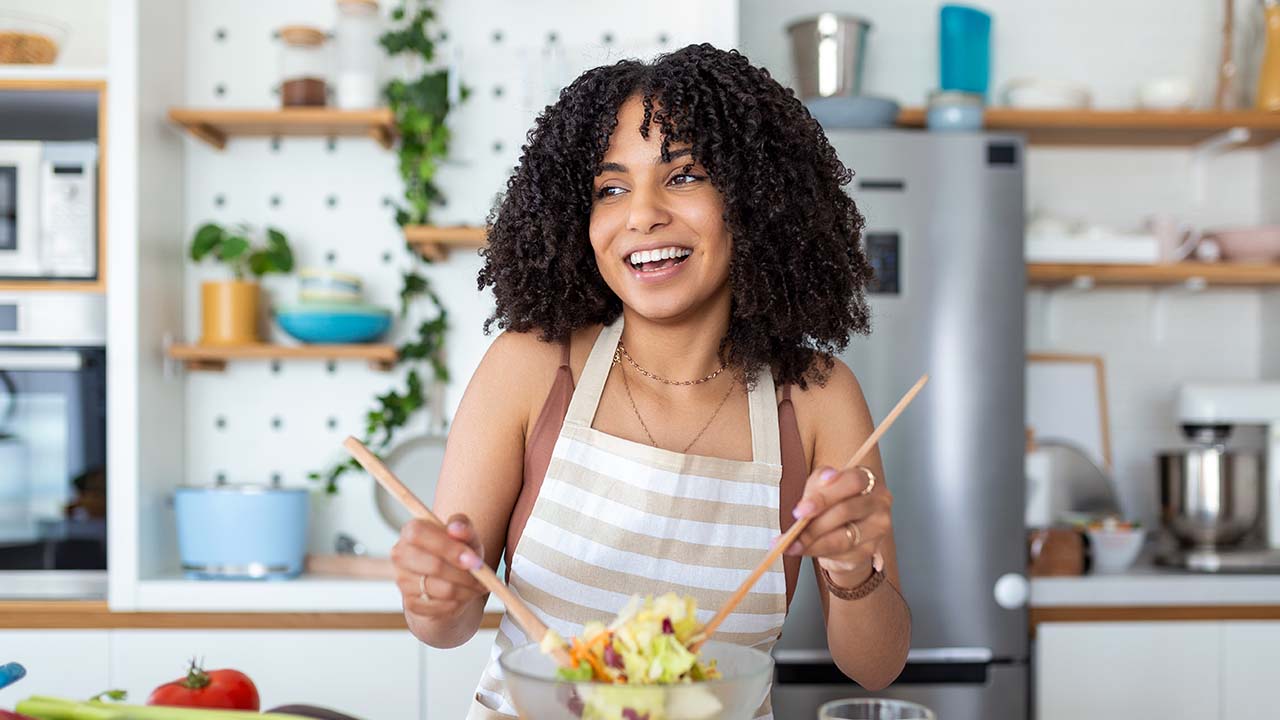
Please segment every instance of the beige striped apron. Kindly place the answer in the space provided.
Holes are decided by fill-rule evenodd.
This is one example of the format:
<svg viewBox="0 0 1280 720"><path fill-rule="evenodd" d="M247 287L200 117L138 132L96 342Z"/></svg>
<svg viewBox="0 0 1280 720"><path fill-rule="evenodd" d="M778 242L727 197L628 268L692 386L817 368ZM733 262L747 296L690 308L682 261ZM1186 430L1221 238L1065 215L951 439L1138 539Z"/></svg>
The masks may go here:
<svg viewBox="0 0 1280 720"><path fill-rule="evenodd" d="M705 623L743 581L779 533L779 490L781 463L776 399L771 373L763 370L748 398L753 459L749 462L679 453L611 436L591 427L623 326L621 317L599 334L574 392L544 480L510 564L509 584L545 623L566 638L578 635L586 621L611 619L633 593L693 595L697 600L700 620ZM786 583L782 560L778 560L720 628L716 638L769 651L778 637L786 614ZM501 622L489 665L482 676L468 720L508 720L516 714L504 689L497 659L501 652L529 641L508 615ZM772 718L768 698L756 718Z"/></svg>

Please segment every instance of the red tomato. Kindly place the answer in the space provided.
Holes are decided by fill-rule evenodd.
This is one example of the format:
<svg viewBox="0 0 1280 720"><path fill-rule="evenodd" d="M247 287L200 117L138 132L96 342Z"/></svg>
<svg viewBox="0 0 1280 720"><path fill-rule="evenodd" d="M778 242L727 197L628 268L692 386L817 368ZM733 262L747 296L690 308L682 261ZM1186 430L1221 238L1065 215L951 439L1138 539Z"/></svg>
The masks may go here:
<svg viewBox="0 0 1280 720"><path fill-rule="evenodd" d="M0 720L34 720L28 716L5 710L0 710Z"/></svg>
<svg viewBox="0 0 1280 720"><path fill-rule="evenodd" d="M186 677L163 685L155 689L147 701L147 705L217 708L259 711L259 696L255 684L244 674L235 670L225 669L205 671L193 661Z"/></svg>

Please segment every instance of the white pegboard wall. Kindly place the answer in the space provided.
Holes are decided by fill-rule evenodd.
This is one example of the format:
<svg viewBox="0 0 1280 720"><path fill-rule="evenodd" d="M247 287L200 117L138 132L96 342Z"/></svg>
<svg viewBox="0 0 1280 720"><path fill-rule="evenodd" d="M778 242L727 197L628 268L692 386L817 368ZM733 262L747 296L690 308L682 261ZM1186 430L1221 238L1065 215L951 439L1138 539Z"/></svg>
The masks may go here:
<svg viewBox="0 0 1280 720"><path fill-rule="evenodd" d="M443 59L452 58L472 96L450 116L454 134L451 156L437 177L450 202L434 212L437 224L481 224L506 181L534 118L564 85L584 69L625 57L646 57L696 41L734 47L738 28L736 0L662 1L633 6L601 6L581 0L534 1L436 2L447 38L441 47ZM359 274L365 281L367 301L396 306L401 272L413 265L387 203L402 198L395 154L366 139L231 139L223 152L191 139L186 141L186 236L177 240L185 247L196 227L207 220L279 227L290 239L300 268L316 264ZM382 374L358 362L229 363L224 373L187 373L187 483L260 482L306 483L306 473L342 456L337 444L348 434L359 434L375 393L403 383L404 369ZM332 29L337 5L331 0L189 0L186 103L191 107L256 108L278 106L279 48L273 32L285 24L309 24ZM452 381L444 393L444 415L452 416L464 388L492 339L480 330L493 304L474 287L480 258L468 252L455 252L447 261L425 269L451 314L447 351ZM187 340L199 334L199 282L224 275L220 267L187 265L185 309ZM265 284L273 302L292 302L297 289L293 278L269 278ZM397 322L391 340L400 342L408 324ZM381 0L384 17L398 3Z"/></svg>

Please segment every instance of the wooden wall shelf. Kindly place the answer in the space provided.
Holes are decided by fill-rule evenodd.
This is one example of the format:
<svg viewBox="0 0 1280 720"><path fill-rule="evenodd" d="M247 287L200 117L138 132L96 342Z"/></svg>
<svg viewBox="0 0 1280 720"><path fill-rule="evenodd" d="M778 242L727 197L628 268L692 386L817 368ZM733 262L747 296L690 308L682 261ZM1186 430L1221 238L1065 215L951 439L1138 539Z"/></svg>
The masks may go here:
<svg viewBox="0 0 1280 720"><path fill-rule="evenodd" d="M0 291L10 291L27 292L31 291L46 292L78 292L101 293L107 291L105 282L100 278L96 280L42 280L38 279L28 280L0 280Z"/></svg>
<svg viewBox="0 0 1280 720"><path fill-rule="evenodd" d="M485 246L487 230L483 227L471 226L444 226L410 225L404 227L405 241L424 257L431 260L444 260L451 249L479 248Z"/></svg>
<svg viewBox="0 0 1280 720"><path fill-rule="evenodd" d="M1039 110L987 107L983 121L987 130L1003 130L1027 133L1029 143L1048 145L1084 145L1183 146L1194 145L1231 128L1242 127L1251 130L1251 138L1244 146L1261 146L1280 139L1280 113L1249 110L1219 112L1204 110L1174 111L1100 110ZM925 128L925 108L912 107L901 110L897 123L902 127Z"/></svg>
<svg viewBox="0 0 1280 720"><path fill-rule="evenodd" d="M171 108L168 113L169 120L182 127L193 136L219 149L224 149L228 138L239 136L274 137L296 136L307 137L333 137L368 136L385 148L391 148L395 137L394 114L388 109L354 110L341 110L325 108L302 108L246 110Z"/></svg>
<svg viewBox="0 0 1280 720"><path fill-rule="evenodd" d="M232 346L172 345L168 350L168 357L182 362L190 370L223 371L228 362L242 360L365 360L375 369L390 370L398 360L398 352L395 346L387 344L317 345L277 345L263 344Z"/></svg>
<svg viewBox="0 0 1280 720"><path fill-rule="evenodd" d="M1027 264L1027 285L1087 284L1106 285L1173 285L1177 284L1251 286L1280 285L1280 264L1208 263L1186 262L1166 265L1053 264Z"/></svg>

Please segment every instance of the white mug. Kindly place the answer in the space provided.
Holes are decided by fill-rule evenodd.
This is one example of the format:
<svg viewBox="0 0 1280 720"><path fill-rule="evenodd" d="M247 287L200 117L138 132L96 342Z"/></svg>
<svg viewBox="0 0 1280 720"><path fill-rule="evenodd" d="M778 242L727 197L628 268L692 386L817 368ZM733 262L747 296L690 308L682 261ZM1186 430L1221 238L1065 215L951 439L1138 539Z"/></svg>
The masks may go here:
<svg viewBox="0 0 1280 720"><path fill-rule="evenodd" d="M1180 223L1170 215L1156 215L1147 219L1146 228L1157 240L1159 258L1161 263L1176 263L1187 259L1195 250L1201 238L1201 232L1189 223Z"/></svg>

